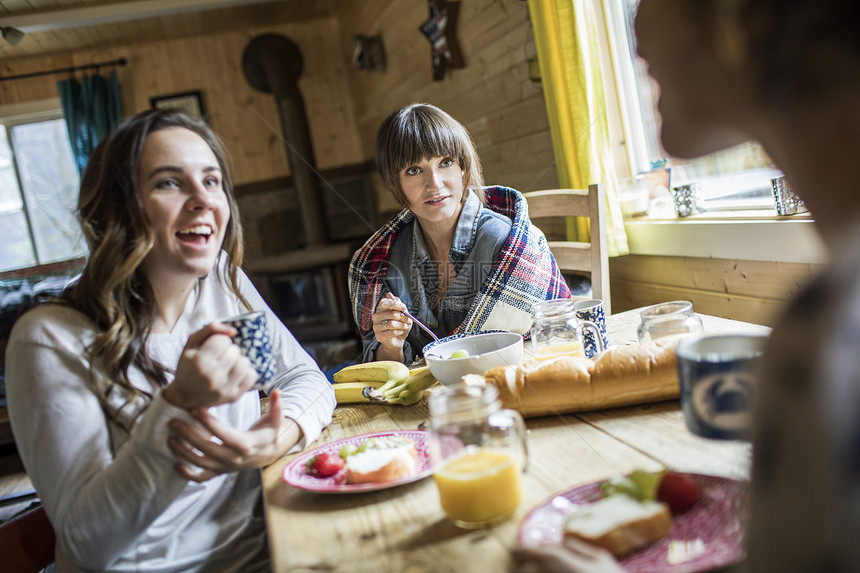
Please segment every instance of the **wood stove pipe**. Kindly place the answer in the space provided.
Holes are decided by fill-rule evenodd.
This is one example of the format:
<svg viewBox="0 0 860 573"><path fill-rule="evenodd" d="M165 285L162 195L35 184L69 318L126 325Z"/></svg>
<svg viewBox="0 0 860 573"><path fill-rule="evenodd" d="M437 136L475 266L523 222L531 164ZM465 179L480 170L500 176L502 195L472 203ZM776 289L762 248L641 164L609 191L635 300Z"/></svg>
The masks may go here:
<svg viewBox="0 0 860 573"><path fill-rule="evenodd" d="M298 81L303 69L301 53L297 45L284 36L275 34L264 34L253 39L246 48L243 55L243 71L248 82L257 90L274 95L278 109L290 170L298 198L305 231L306 247L313 247L327 244L322 198L304 102L298 86Z"/></svg>

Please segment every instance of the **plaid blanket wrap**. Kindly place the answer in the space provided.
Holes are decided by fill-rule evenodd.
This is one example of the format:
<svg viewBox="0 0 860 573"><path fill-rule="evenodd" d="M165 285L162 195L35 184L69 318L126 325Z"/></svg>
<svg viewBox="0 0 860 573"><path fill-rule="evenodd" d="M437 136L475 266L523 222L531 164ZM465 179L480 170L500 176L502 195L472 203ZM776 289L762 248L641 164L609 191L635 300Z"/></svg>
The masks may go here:
<svg viewBox="0 0 860 573"><path fill-rule="evenodd" d="M454 333L501 329L525 334L530 330L532 322L531 307L534 302L558 298L569 298L571 294L542 233L530 222L525 198L516 190L501 186L483 187L489 208L512 219L513 225L490 275L482 285L463 322L455 329ZM384 293L383 281L387 270L390 249L400 229L416 218L411 211L405 209L391 219L356 252L350 263L348 282L354 318L363 338L372 331L372 315Z"/></svg>

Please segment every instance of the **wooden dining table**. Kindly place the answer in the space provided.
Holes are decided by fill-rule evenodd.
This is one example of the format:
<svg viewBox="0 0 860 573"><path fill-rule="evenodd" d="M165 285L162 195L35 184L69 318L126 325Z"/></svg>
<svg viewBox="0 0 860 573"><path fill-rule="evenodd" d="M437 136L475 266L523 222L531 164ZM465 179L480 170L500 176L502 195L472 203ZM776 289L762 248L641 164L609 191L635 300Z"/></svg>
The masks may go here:
<svg viewBox="0 0 860 573"><path fill-rule="evenodd" d="M265 508L274 572L348 571L353 572L467 572L508 571L511 564L510 550L517 546L518 527L531 509L559 492L637 469L653 471L668 469L745 480L750 476L750 444L738 441L714 441L695 436L686 428L678 399L665 402L605 410L526 419L529 462L523 477L523 499L514 516L489 528L477 530L459 529L446 518L432 477L396 487L361 493L315 493L291 486L283 480L284 467L298 454L287 455L263 470ZM337 406L331 422L311 448L346 437L379 431L415 430L430 419L425 400L410 406L355 404ZM607 329L610 345L636 344L639 308L607 317ZM768 327L701 314L706 333L769 333Z"/></svg>

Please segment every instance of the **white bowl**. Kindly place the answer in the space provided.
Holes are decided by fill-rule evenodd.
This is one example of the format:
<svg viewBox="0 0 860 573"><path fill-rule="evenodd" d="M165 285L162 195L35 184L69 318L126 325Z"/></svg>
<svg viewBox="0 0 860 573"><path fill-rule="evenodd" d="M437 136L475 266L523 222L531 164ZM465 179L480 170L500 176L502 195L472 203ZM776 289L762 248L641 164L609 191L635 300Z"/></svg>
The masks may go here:
<svg viewBox="0 0 860 573"><path fill-rule="evenodd" d="M523 335L507 331L495 330L489 331L452 335L430 343L424 347L423 351L426 362L432 375L440 382L445 385L459 384L465 374L483 374L491 368L508 365L516 365L521 361L523 349ZM466 350L470 356L462 358L450 358L451 354L458 350Z"/></svg>

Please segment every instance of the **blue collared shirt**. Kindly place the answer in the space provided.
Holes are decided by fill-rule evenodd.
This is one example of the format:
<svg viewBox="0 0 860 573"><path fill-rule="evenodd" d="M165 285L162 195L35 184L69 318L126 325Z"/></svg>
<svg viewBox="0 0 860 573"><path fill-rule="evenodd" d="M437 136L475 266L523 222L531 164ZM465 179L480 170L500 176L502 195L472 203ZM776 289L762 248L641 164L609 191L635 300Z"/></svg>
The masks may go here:
<svg viewBox="0 0 860 573"><path fill-rule="evenodd" d="M391 248L388 268L384 283L386 292L391 292L405 304L413 315L441 337L449 335L465 318L481 286L490 274L512 227L510 219L483 206L474 193L469 193L456 226L454 240L449 253L449 259L457 274L448 286L443 299L435 305L439 282L435 265L429 255L420 225L413 221L400 231ZM404 345L405 363L409 364L422 353L423 347L433 339L417 326L413 326ZM363 360L372 361L379 344L371 331L364 341ZM432 310L438 306L438 314Z"/></svg>

